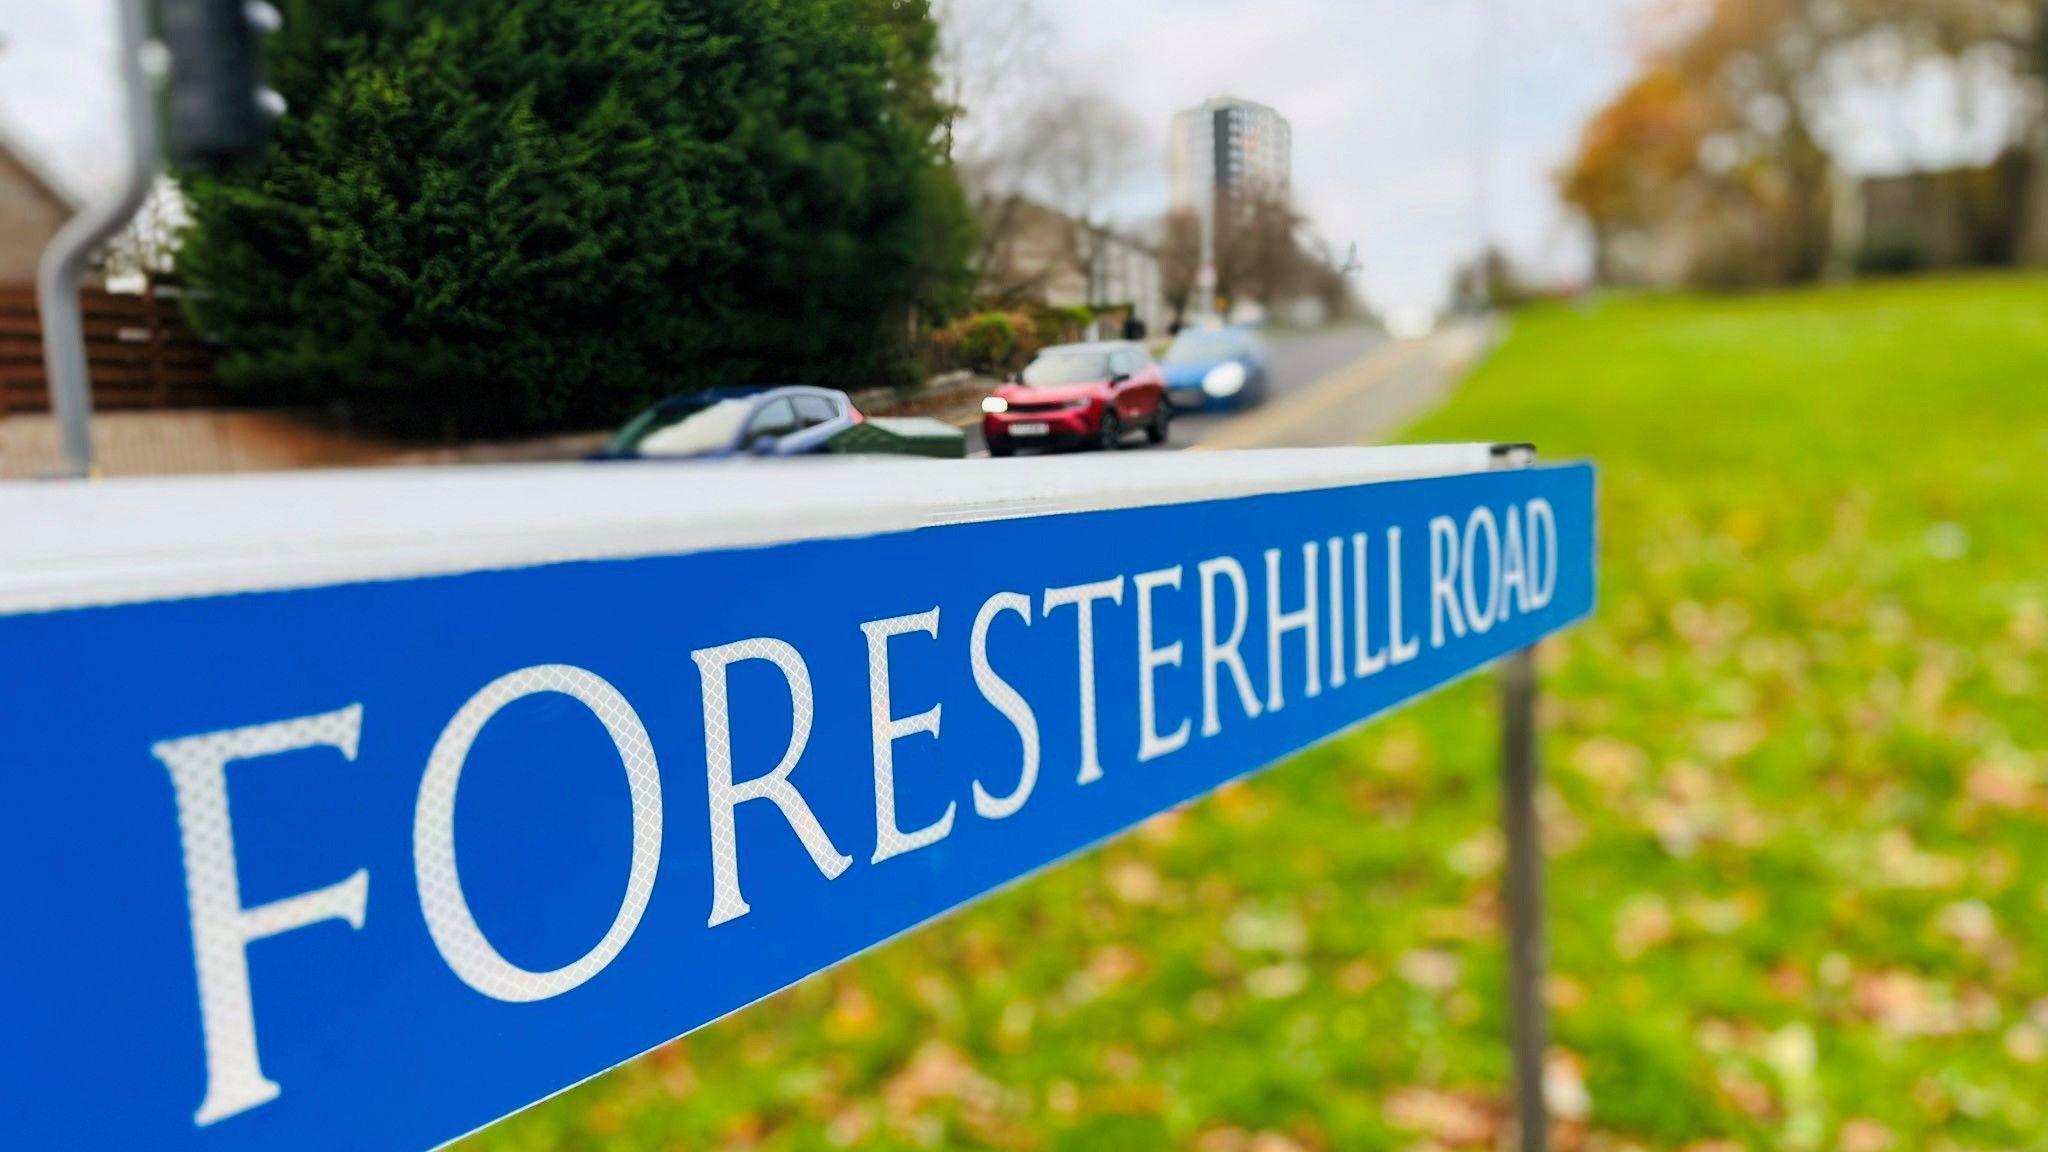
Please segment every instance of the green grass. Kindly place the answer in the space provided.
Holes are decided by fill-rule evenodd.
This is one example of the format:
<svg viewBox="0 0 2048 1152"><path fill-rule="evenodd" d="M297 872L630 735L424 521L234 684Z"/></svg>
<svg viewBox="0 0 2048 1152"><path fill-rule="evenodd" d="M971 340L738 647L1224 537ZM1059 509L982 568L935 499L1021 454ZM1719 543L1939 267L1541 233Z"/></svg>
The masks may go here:
<svg viewBox="0 0 2048 1152"><path fill-rule="evenodd" d="M1560 1146L1593 1149L2048 1149L2048 609L2048 280L1988 277L1719 300L1623 300L1521 315L1505 348L1410 439L1534 439L1551 458L1589 457L1602 467L1602 604L1596 620L1545 648L1546 748ZM723 1023L485 1133L467 1151L738 1149L1254 1150L1491 1147L1500 1134L1505 1079L1492 700L1486 680L1472 681Z"/></svg>

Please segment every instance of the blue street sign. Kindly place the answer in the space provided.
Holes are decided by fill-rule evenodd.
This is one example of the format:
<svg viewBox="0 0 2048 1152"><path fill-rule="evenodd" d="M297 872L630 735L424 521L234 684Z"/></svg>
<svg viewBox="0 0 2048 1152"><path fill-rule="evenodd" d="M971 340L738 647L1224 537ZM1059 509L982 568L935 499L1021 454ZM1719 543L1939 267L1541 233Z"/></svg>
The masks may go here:
<svg viewBox="0 0 2048 1152"><path fill-rule="evenodd" d="M9 798L0 808L7 1012L0 1128L13 1148L421 1150L452 1140L1167 809L1523 647L1585 615L1593 604L1593 473L1580 466L1496 472L1139 508L969 523L874 536L0 616L0 714Z"/></svg>

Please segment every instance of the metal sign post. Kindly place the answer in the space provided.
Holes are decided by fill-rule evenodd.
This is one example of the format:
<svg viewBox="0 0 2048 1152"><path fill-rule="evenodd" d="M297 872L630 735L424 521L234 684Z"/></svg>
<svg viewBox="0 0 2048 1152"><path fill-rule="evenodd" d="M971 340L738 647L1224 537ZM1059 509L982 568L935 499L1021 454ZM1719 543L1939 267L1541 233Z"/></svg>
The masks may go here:
<svg viewBox="0 0 2048 1152"><path fill-rule="evenodd" d="M1543 894L1543 856L1536 796L1538 781L1535 650L1532 646L1511 654L1500 664L1500 702L1503 725L1503 817L1507 846L1505 892L1508 921L1510 998L1515 1101L1521 1152L1546 1152L1548 1119L1544 1090L1544 1060L1547 1044L1547 1014L1542 992L1546 967L1546 933Z"/></svg>
<svg viewBox="0 0 2048 1152"><path fill-rule="evenodd" d="M59 230L40 259L37 284L47 385L60 433L64 476L90 476L95 461L91 434L92 400L79 294L91 254L136 215L149 195L161 166L153 81L143 53L149 38L148 0L119 0L119 70L124 93L129 159L122 186L110 196L93 203Z"/></svg>
<svg viewBox="0 0 2048 1152"><path fill-rule="evenodd" d="M1508 960L1514 1100L1521 1152L1547 1152L1548 1115L1544 1090L1544 1064L1547 1045L1547 1013L1543 990L1547 966L1542 843L1537 797L1539 779L1536 650L1533 645L1508 655L1499 666L1499 702L1502 725L1502 814L1507 853L1503 886L1508 925ZM1495 468L1522 469L1535 466L1535 451L1530 445L1504 445L1496 449Z"/></svg>

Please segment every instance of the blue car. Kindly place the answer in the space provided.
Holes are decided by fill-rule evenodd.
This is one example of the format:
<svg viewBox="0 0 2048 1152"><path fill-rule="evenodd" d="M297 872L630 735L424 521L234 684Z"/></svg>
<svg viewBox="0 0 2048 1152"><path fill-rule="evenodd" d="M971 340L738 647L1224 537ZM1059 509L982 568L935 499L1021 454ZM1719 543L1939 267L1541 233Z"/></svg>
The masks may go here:
<svg viewBox="0 0 2048 1152"><path fill-rule="evenodd" d="M773 387L713 389L676 396L658 403L631 420L597 456L601 459L707 458L742 455L791 456L823 452L833 438L864 420L844 392L814 387Z"/></svg>
<svg viewBox="0 0 2048 1152"><path fill-rule="evenodd" d="M1163 359L1169 396L1176 409L1247 407L1263 401L1268 389L1268 352L1262 341L1250 330L1238 327L1187 329L1180 333Z"/></svg>

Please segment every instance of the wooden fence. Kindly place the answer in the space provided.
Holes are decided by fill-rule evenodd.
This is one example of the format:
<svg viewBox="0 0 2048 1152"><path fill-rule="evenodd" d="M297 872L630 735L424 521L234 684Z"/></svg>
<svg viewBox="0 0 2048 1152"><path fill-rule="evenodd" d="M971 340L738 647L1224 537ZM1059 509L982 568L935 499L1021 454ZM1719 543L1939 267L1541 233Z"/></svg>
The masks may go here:
<svg viewBox="0 0 2048 1152"><path fill-rule="evenodd" d="M214 376L215 352L189 326L171 289L139 295L117 295L90 288L83 295L84 324L95 409L126 410L217 406L226 402ZM32 288L0 286L0 417L12 412L46 412L49 405L41 342L41 325Z"/></svg>

